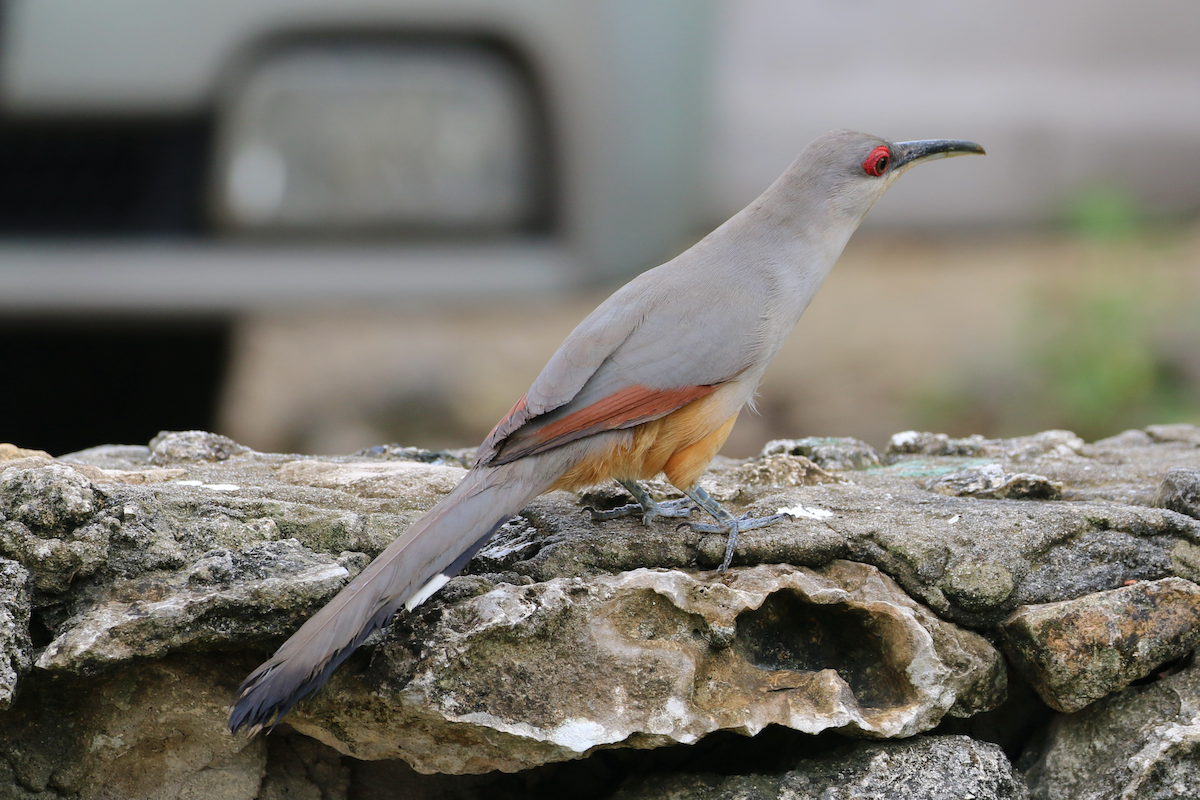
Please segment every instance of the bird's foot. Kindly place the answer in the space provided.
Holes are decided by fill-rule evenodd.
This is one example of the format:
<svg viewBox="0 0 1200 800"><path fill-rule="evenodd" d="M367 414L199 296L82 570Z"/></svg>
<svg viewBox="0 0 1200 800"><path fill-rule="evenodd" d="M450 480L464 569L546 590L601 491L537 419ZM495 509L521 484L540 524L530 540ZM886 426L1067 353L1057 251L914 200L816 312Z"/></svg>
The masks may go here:
<svg viewBox="0 0 1200 800"><path fill-rule="evenodd" d="M649 525L655 519L659 517L672 518L688 517L697 506L688 497L675 500L667 501L661 503L651 500L648 507L642 507L642 521L644 525Z"/></svg>
<svg viewBox="0 0 1200 800"><path fill-rule="evenodd" d="M658 517L676 518L689 516L696 506L690 498L683 498L659 503L653 500L647 491L634 481L621 481L622 485L632 494L638 502L602 511L588 507L592 521L604 521L634 515L640 515L643 525L649 525Z"/></svg>
<svg viewBox="0 0 1200 800"><path fill-rule="evenodd" d="M727 520L709 524L694 522L686 522L680 523L679 528L686 526L695 532L702 533L723 533L727 534L726 551L722 562L716 572L721 573L727 570L731 562L736 544L738 533L768 526L782 519L787 515L775 514L765 517L753 518L748 513L739 518L731 517Z"/></svg>
<svg viewBox="0 0 1200 800"><path fill-rule="evenodd" d="M778 513L766 517L754 518L748 513L739 518L734 517L703 489L697 486L685 492L694 502L714 517L716 523L682 522L677 528L688 527L697 533L725 533L727 537L725 554L722 562L717 570L718 574L725 572L731 563L739 532L768 526L777 522L787 515Z"/></svg>

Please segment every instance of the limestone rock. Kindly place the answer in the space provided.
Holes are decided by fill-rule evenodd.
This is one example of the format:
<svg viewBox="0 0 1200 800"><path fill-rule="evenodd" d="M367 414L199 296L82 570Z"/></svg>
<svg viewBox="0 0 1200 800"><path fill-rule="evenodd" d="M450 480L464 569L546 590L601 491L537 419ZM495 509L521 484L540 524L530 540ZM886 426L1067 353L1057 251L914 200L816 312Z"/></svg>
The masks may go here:
<svg viewBox="0 0 1200 800"><path fill-rule="evenodd" d="M1180 467L1169 469L1160 487L1154 504L1200 520L1200 469L1191 469Z"/></svg>
<svg viewBox="0 0 1200 800"><path fill-rule="evenodd" d="M1152 425L1145 428L1146 432L1155 443L1178 443L1200 448L1200 426L1182 423L1163 425Z"/></svg>
<svg viewBox="0 0 1200 800"><path fill-rule="evenodd" d="M794 487L780 485L772 475L755 472L767 459L738 463L716 462L701 485L731 492L736 512L762 515L798 505L832 513L820 519L792 519L739 536L733 564L783 563L819 565L839 557L871 563L896 579L907 592L949 619L973 627L994 627L1019 605L1050 602L1115 588L1130 580L1152 580L1172 575L1200 581L1200 521L1151 505L1160 474L1173 467L1200 468L1200 449L1160 444L1082 446L1072 433L1053 431L1015 440L978 440L974 452L993 452L987 458L893 453L888 466L838 473L841 480ZM570 497L556 494L537 500L523 513L543 534L510 569L540 582L559 576L618 572L648 565L667 567L716 567L724 553L724 536L677 531L668 525L644 526L632 519L592 524ZM1005 474L1037 474L1040 486L1062 487L1062 501L939 495L924 488L943 476L987 464L998 464Z"/></svg>
<svg viewBox="0 0 1200 800"><path fill-rule="evenodd" d="M1047 704L1059 711L1073 712L1192 651L1200 641L1200 586L1179 578L1167 578L1089 595L1078 599L1018 608L1001 626L1006 653Z"/></svg>
<svg viewBox="0 0 1200 800"><path fill-rule="evenodd" d="M966 715L994 706L1003 697L1005 674L999 654L981 637L943 622L912 601L890 579L866 565L838 560L819 571L778 565L734 570L720 580L673 570L640 570L588 579L557 579L528 587L504 586L450 607L432 626L418 626L419 656L406 643L386 647L384 658L403 666L403 684L389 667L386 681L336 679L316 701L290 718L293 727L359 759L403 758L421 772L513 771L546 762L577 758L599 746L653 747L674 742L694 742L713 731L727 729L752 735L773 723L815 734L826 729L875 737L909 736L933 728L947 712Z"/></svg>
<svg viewBox="0 0 1200 800"><path fill-rule="evenodd" d="M944 434L910 431L892 435L887 452L889 458L899 455L965 456L1002 457L1018 460L1024 460L1046 455L1062 456L1080 453L1085 444L1082 439L1069 431L1051 430L1029 436L1010 439L987 439L978 435L955 439Z"/></svg>
<svg viewBox="0 0 1200 800"><path fill-rule="evenodd" d="M751 484L784 487L813 486L822 483L839 482L840 479L806 457L799 455L782 453L764 456L737 467L729 477L740 484ZM740 492L727 493L730 499L738 496Z"/></svg>
<svg viewBox="0 0 1200 800"><path fill-rule="evenodd" d="M612 800L771 800L776 797L791 800L875 800L882 797L897 800L960 800L974 798L993 800L1026 800L1029 792L999 747L962 736L918 737L902 742L860 743L820 758L806 759L781 775L743 775L724 777L713 775L666 775L634 780L615 795Z"/></svg>
<svg viewBox="0 0 1200 800"><path fill-rule="evenodd" d="M730 734L703 735L708 730L748 730L821 704L799 687L815 684L830 690L813 726L860 735L909 735L945 715L966 714L994 703L998 676L985 678L958 625L990 635L1019 606L1056 602L1172 576L1200 582L1200 519L1154 504L1163 478L1200 469L1194 426L1163 426L1087 444L1063 430L1004 440L905 435L880 466L827 472L802 455L782 453L746 460L716 459L701 484L737 514L802 508L810 513L740 535L727 583L704 571L721 562L726 538L633 519L594 523L577 495L557 491L533 501L417 615L399 615L390 634L372 636L323 692L297 706L294 719L348 751L410 757L426 769L513 769L597 750L585 761L558 761L539 770L590 770L638 757L651 769L663 746L701 735L697 750ZM0 449L0 560L1 571L0 680L13 705L1 714L0 787L9 779L29 796L103 796L86 789L112 773L89 711L99 696L160 702L148 681L190 687L202 677L215 694L196 691L197 723L216 736L235 686L323 600L441 497L459 474L459 456L384 445L353 456L310 457L252 452L213 434L171 434L148 446L103 446L53 460L43 453ZM1062 487L1062 500L937 494L929 483L990 464L1009 475L1034 474ZM838 646L837 657L889 676L909 657L884 642L924 640L934 643L911 651L917 668L895 682L870 682L888 703L861 692L861 672L797 668L787 660ZM912 600L850 605L851 586L829 578L845 558L887 574ZM259 775L264 751L223 751L207 759L166 738L145 752L180 750L187 764L229 764L228 769L180 769L200 786L217 774ZM261 789L338 796L339 769L313 767L303 783L285 784L270 759L325 763L299 746L271 755ZM638 588L647 606L604 604L636 576L675 575L666 594ZM756 613L737 582L774 569L802 587L767 591ZM771 629L767 616L801 633L754 649L746 633ZM754 703L710 708L719 692L749 699L747 687L761 689ZM663 704L680 685L696 687L680 715ZM563 719L558 710L597 697L589 714ZM638 662L682 668L663 682ZM695 683L726 668L729 685ZM856 648L836 637L842 629L861 631ZM584 647L599 630L613 650ZM713 592L739 598L744 607L717 604ZM664 483L651 484L656 498L678 496ZM221 713L200 707L219 694ZM361 763L342 755L340 764L362 772ZM424 731L453 731L449 740Z"/></svg>
<svg viewBox="0 0 1200 800"><path fill-rule="evenodd" d="M1032 800L1166 800L1200 797L1200 665L1194 665L1184 671L1147 685L1135 686L1097 702L1077 713L1057 717L1026 773Z"/></svg>
<svg viewBox="0 0 1200 800"><path fill-rule="evenodd" d="M763 458L776 455L804 456L824 469L837 471L856 470L879 466L881 462L878 452L866 442L848 437L809 437L802 439L786 439L769 441L760 453Z"/></svg>
<svg viewBox="0 0 1200 800"><path fill-rule="evenodd" d="M939 494L953 496L1004 499L1058 500L1062 495L1062 484L1042 476L1028 473L1006 473L1000 465L992 463L959 471L932 480L926 484L930 490Z"/></svg>
<svg viewBox="0 0 1200 800"><path fill-rule="evenodd" d="M40 591L53 594L65 591L74 579L92 574L106 562L110 530L103 525L85 524L99 508L101 496L92 482L69 466L56 463L39 464L27 467L14 465L0 472L0 556L18 560L32 573L35 587Z"/></svg>
<svg viewBox="0 0 1200 800"><path fill-rule="evenodd" d="M250 448L241 445L227 437L212 433L201 431L164 432L152 439L149 445L150 452L149 463L160 466L182 462L209 462L222 461L234 456L251 452Z"/></svg>
<svg viewBox="0 0 1200 800"><path fill-rule="evenodd" d="M15 465L0 471L0 515L39 532L49 532L70 529L87 519L96 510L97 500L95 489L87 479L68 466L49 462L44 466L25 468Z"/></svg>
<svg viewBox="0 0 1200 800"><path fill-rule="evenodd" d="M887 456L916 454L934 456L970 456L979 455L985 438L976 434L966 438L953 439L945 434L913 431L905 431L892 435L886 452Z"/></svg>
<svg viewBox="0 0 1200 800"><path fill-rule="evenodd" d="M10 443L0 442L0 462L12 461L29 458L50 460L53 458L45 451L22 448Z"/></svg>
<svg viewBox="0 0 1200 800"><path fill-rule="evenodd" d="M351 780L350 769L344 764L336 752L307 737L272 735L267 740L268 753L266 773L257 800L348 800ZM360 792L358 796L377 797L378 793Z"/></svg>
<svg viewBox="0 0 1200 800"><path fill-rule="evenodd" d="M374 463L337 463L307 459L283 464L278 471L278 478L286 483L333 489L368 498L404 498L412 500L414 508L431 506L452 490L461 480L466 470L460 467L425 463L414 461L393 461Z"/></svg>
<svg viewBox="0 0 1200 800"><path fill-rule="evenodd" d="M65 622L63 632L42 650L35 665L44 671L87 674L146 658L160 657L178 649L240 638L249 641L296 627L341 589L351 576L350 571L331 557L306 550L294 539L254 544L235 554L225 548L209 551L186 572L154 579L119 583L81 614Z"/></svg>
<svg viewBox="0 0 1200 800"><path fill-rule="evenodd" d="M30 667L32 648L29 635L30 605L27 586L28 572L18 563L0 557L0 713L11 704L19 675Z"/></svg>
<svg viewBox="0 0 1200 800"><path fill-rule="evenodd" d="M200 800L255 800L265 771L265 741L231 736L223 729L232 685L221 662L194 658L141 665L90 683L79 692L43 684L35 697L23 697L5 716L0 727L0 796L19 798L86 798L90 800L156 800L179 797Z"/></svg>

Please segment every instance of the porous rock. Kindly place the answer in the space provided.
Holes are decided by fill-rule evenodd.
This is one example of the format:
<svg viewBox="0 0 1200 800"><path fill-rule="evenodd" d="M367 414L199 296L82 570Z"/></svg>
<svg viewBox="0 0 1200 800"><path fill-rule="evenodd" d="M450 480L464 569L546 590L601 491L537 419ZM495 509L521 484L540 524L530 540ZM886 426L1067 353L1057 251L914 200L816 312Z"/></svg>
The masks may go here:
<svg viewBox="0 0 1200 800"><path fill-rule="evenodd" d="M0 729L0 796L17 800L54 800L77 797L92 800L160 800L164 798L192 798L196 800L253 800L257 797L266 765L266 745L261 738L232 737L223 729L232 684L221 660L191 657L139 665L83 685L40 684L36 697L23 697L7 712Z"/></svg>
<svg viewBox="0 0 1200 800"><path fill-rule="evenodd" d="M1177 443L1200 448L1200 426L1183 423L1160 425L1151 425L1144 429L1154 443Z"/></svg>
<svg viewBox="0 0 1200 800"><path fill-rule="evenodd" d="M1171 467L1200 468L1200 448L1142 440L1136 444L1085 445L1070 432L1052 431L1012 440L954 440L929 433L930 447L913 445L914 452L892 452L888 466L835 474L841 479L790 488L755 470L768 459L733 463L718 458L700 484L727 499L739 511L759 516L798 506L830 512L829 517L789 519L739 536L733 564L782 563L818 565L835 558L850 558L875 565L898 581L907 592L949 619L973 627L988 628L999 623L1019 605L1050 602L1115 588L1130 580L1152 580L1173 575L1200 581L1200 520L1152 505L1160 477ZM681 533L666 525L643 526L634 518L596 525L580 514L573 498L555 494L534 501L524 514L543 534L540 547L510 568L539 582L558 576L615 572L650 565L668 567L715 567L724 555L723 535ZM926 488L943 476L994 463L1007 475L1035 475L1041 487L1061 487L1061 502L1050 499L1055 492L1033 492L1025 498L941 495ZM956 455L926 455L924 449L943 450L941 442Z"/></svg>
<svg viewBox="0 0 1200 800"><path fill-rule="evenodd" d="M1155 669L1192 651L1200 641L1200 586L1180 578L1167 578L1155 581L1144 582L1071 600L1019 608L1001 626L1005 652L1047 704L1059 711L1072 712L1151 673Z"/></svg>
<svg viewBox="0 0 1200 800"><path fill-rule="evenodd" d="M0 555L21 562L32 574L35 587L42 592L53 594L64 592L74 579L94 573L105 561L108 554L109 529L102 525L86 524L95 513L100 503L99 493L91 481L69 466L40 460L31 465L12 465L0 472Z"/></svg>
<svg viewBox="0 0 1200 800"><path fill-rule="evenodd" d="M244 446L227 437L212 433L196 430L175 432L163 431L149 443L149 464L162 465L180 462L209 462L222 461L234 456L251 452L250 448Z"/></svg>
<svg viewBox="0 0 1200 800"><path fill-rule="evenodd" d="M170 652L214 641L222 643L240 638L251 641L294 628L340 590L351 577L350 570L331 557L305 549L294 539L253 544L236 553L220 548L207 552L185 572L117 583L65 626L63 632L42 649L35 665L41 669L61 673L89 674L132 661L163 656Z"/></svg>
<svg viewBox="0 0 1200 800"><path fill-rule="evenodd" d="M0 472L0 513L9 520L19 523L39 532L56 531L72 528L88 518L96 509L97 501L95 489L87 479L70 467L51 462L41 466L11 465Z"/></svg>
<svg viewBox="0 0 1200 800"><path fill-rule="evenodd" d="M977 434L963 438L953 438L941 433L906 431L891 436L886 456L891 460L900 455L1000 457L1017 460L1028 459L1046 455L1067 456L1080 453L1086 443L1070 431L1051 430L1028 436L1009 439L987 439Z"/></svg>
<svg viewBox="0 0 1200 800"><path fill-rule="evenodd" d="M933 728L947 712L965 716L992 707L1004 696L1005 672L999 655L984 638L943 622L910 599L887 576L866 565L838 560L819 570L777 565L738 569L717 580L676 570L640 570L588 579L557 579L530 587L503 586L455 605L430 626L417 628L421 654L415 659L406 645L390 645L383 656L406 664L404 685L397 685L392 669L386 682L339 678L314 703L290 717L293 727L357 758L403 758L421 772L515 771L542 763L580 757L595 748L618 745L641 748L693 742L714 731L727 729L753 735L772 723L815 734L827 729L875 737L909 736Z"/></svg>
<svg viewBox="0 0 1200 800"><path fill-rule="evenodd" d="M0 712L11 704L19 675L30 667L32 647L29 634L30 602L27 585L29 573L17 562L0 558Z"/></svg>
<svg viewBox="0 0 1200 800"><path fill-rule="evenodd" d="M1200 520L1200 469L1192 469L1181 467L1176 467L1167 471L1167 474L1159 488L1154 504Z"/></svg>
<svg viewBox="0 0 1200 800"><path fill-rule="evenodd" d="M962 736L920 737L901 742L864 742L818 758L806 759L782 774L722 776L708 774L686 775L664 775L633 780L614 796L613 800L773 800L781 797L790 800L876 800L881 797L908 800L961 800L965 797L992 800L1024 800L1029 796L1025 784L999 747Z"/></svg>
<svg viewBox="0 0 1200 800"><path fill-rule="evenodd" d="M43 453L0 447L0 467L10 478L0 502L0 558L19 562L1 606L16 621L0 656L17 682L0 730L52 699L63 726L23 727L22 755L0 757L0 769L24 775L20 787L41 786L36 776L62 772L62 786L83 786L103 764L87 755L95 734L71 719L92 702L95 686L113 697L133 697L157 665L202 672L227 702L237 684L321 602L445 493L458 474L458 457L389 446L350 456L311 457L256 453L203 433L142 445L103 446L53 460ZM751 460L716 459L701 484L737 514L764 515L785 508L813 511L739 536L731 578L757 569L832 569L839 558L872 565L899 584L925 614L993 636L997 625L1019 606L1054 602L1172 576L1200 582L1200 519L1154 504L1160 486L1171 469L1200 470L1199 428L1167 425L1086 444L1062 430L1002 441L915 433L888 453L886 465L828 473L802 455L778 454ZM318 726L324 697L352 698L346 719L400 716L411 693L426 690L413 676L439 652L449 653L471 614L502 596L544 622L535 635L554 640L560 630L546 612L553 607L573 626L586 608L601 608L598 589L572 596L565 586L601 587L646 570L709 586L725 550L725 537L632 518L593 523L577 495L555 492L532 501L419 615L400 615L388 637L375 636L336 674L333 686L296 707L296 719ZM893 719L901 733L922 728L901 721L986 707L978 694L945 687L929 710L882 712L856 695L843 665L826 674L831 709L844 702L848 733ZM1062 484L1062 500L942 495L927 489L932 479L988 464ZM532 742L537 759L580 756L572 747L470 722L452 721L465 741L495 737ZM520 686L542 666L489 658L520 651L516 641L472 654L497 680ZM598 747L648 747L686 733L667 716L638 722L646 731ZM708 638L679 661L736 649L720 625L708 625ZM535 702L523 702L531 728L555 729L551 714ZM763 696L776 710L799 690L785 682ZM580 660L562 668L575 686L592 665ZM586 727L565 729L569 744L596 740ZM196 712L216 732L223 726L223 712ZM559 636L555 658L572 658L568 638ZM282 588L308 569L327 576ZM757 711L742 709L747 719L726 721L749 731ZM412 730L447 720L412 715ZM663 613L674 601L662 600L645 614ZM471 712L462 704L448 712L461 717ZM368 733L349 730L335 733L348 739ZM410 738L413 759L427 758ZM754 627L738 616L737 632Z"/></svg>
<svg viewBox="0 0 1200 800"><path fill-rule="evenodd" d="M926 484L930 491L951 496L1002 499L1023 499L1054 500L1061 499L1063 486L1060 482L1052 481L1043 476L1026 473L1006 473L1000 465L995 463L969 468L933 479Z"/></svg>
<svg viewBox="0 0 1200 800"><path fill-rule="evenodd" d="M1030 763L1025 772L1032 800L1173 800L1200 797L1200 664L1147 685L1134 686L1097 702L1077 713L1055 717L1039 749L1027 753Z"/></svg>
<svg viewBox="0 0 1200 800"><path fill-rule="evenodd" d="M879 466L881 462L878 452L866 442L850 437L808 437L803 439L786 439L769 441L760 453L761 457L780 455L805 456L824 469L841 471L862 469Z"/></svg>

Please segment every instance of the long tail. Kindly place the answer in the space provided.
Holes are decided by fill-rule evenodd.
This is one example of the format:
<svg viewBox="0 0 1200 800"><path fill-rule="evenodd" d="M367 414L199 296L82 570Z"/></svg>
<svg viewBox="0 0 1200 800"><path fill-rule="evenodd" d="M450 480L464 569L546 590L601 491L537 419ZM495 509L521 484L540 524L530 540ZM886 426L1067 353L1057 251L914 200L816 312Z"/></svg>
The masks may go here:
<svg viewBox="0 0 1200 800"><path fill-rule="evenodd" d="M383 626L402 605L412 609L426 600L463 567L504 522L552 484L562 471L561 459L550 453L500 466L473 468L450 494L394 541L358 576L298 630L268 660L251 673L238 689L228 724L233 733L245 727L252 736L267 725L275 726L299 699L321 687L340 664L376 629Z"/></svg>

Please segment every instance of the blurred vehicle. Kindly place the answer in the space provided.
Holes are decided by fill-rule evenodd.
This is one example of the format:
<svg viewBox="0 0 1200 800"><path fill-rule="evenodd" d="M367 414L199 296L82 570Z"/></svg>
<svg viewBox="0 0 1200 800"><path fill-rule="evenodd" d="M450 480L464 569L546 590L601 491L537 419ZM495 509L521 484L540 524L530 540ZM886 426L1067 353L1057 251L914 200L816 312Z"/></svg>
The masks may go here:
<svg viewBox="0 0 1200 800"><path fill-rule="evenodd" d="M223 358L201 357L227 347L229 318L276 308L419 304L442 298L483 298L600 283L659 261L700 225L709 6L687 0L173 0L8 0L0 33L0 343L23 359L31 383L25 401L0 410L1 436L44 447L69 446L33 424L33 416L54 415L43 397L76 387L96 402L114 390L87 386L80 367L119 357L143 372L173 362L166 388L188 370L180 361L208 364L216 387ZM206 424L205 419L167 421L139 407L162 425ZM137 434L107 429L94 442Z"/></svg>
<svg viewBox="0 0 1200 800"><path fill-rule="evenodd" d="M479 291L511 281L589 282L643 266L675 245L699 224L707 5L677 0L642 2L498 0L15 0L7 2L0 48L0 134L6 169L0 179L0 232L9 237L121 236L128 240L180 235L193 238L187 248L5 248L3 308L228 308L310 299L371 298L444 284L454 291ZM320 246L351 237L373 237L374 248L330 266ZM294 251L262 248L301 240L306 255L296 264ZM424 246L407 252L378 246L416 240Z"/></svg>

